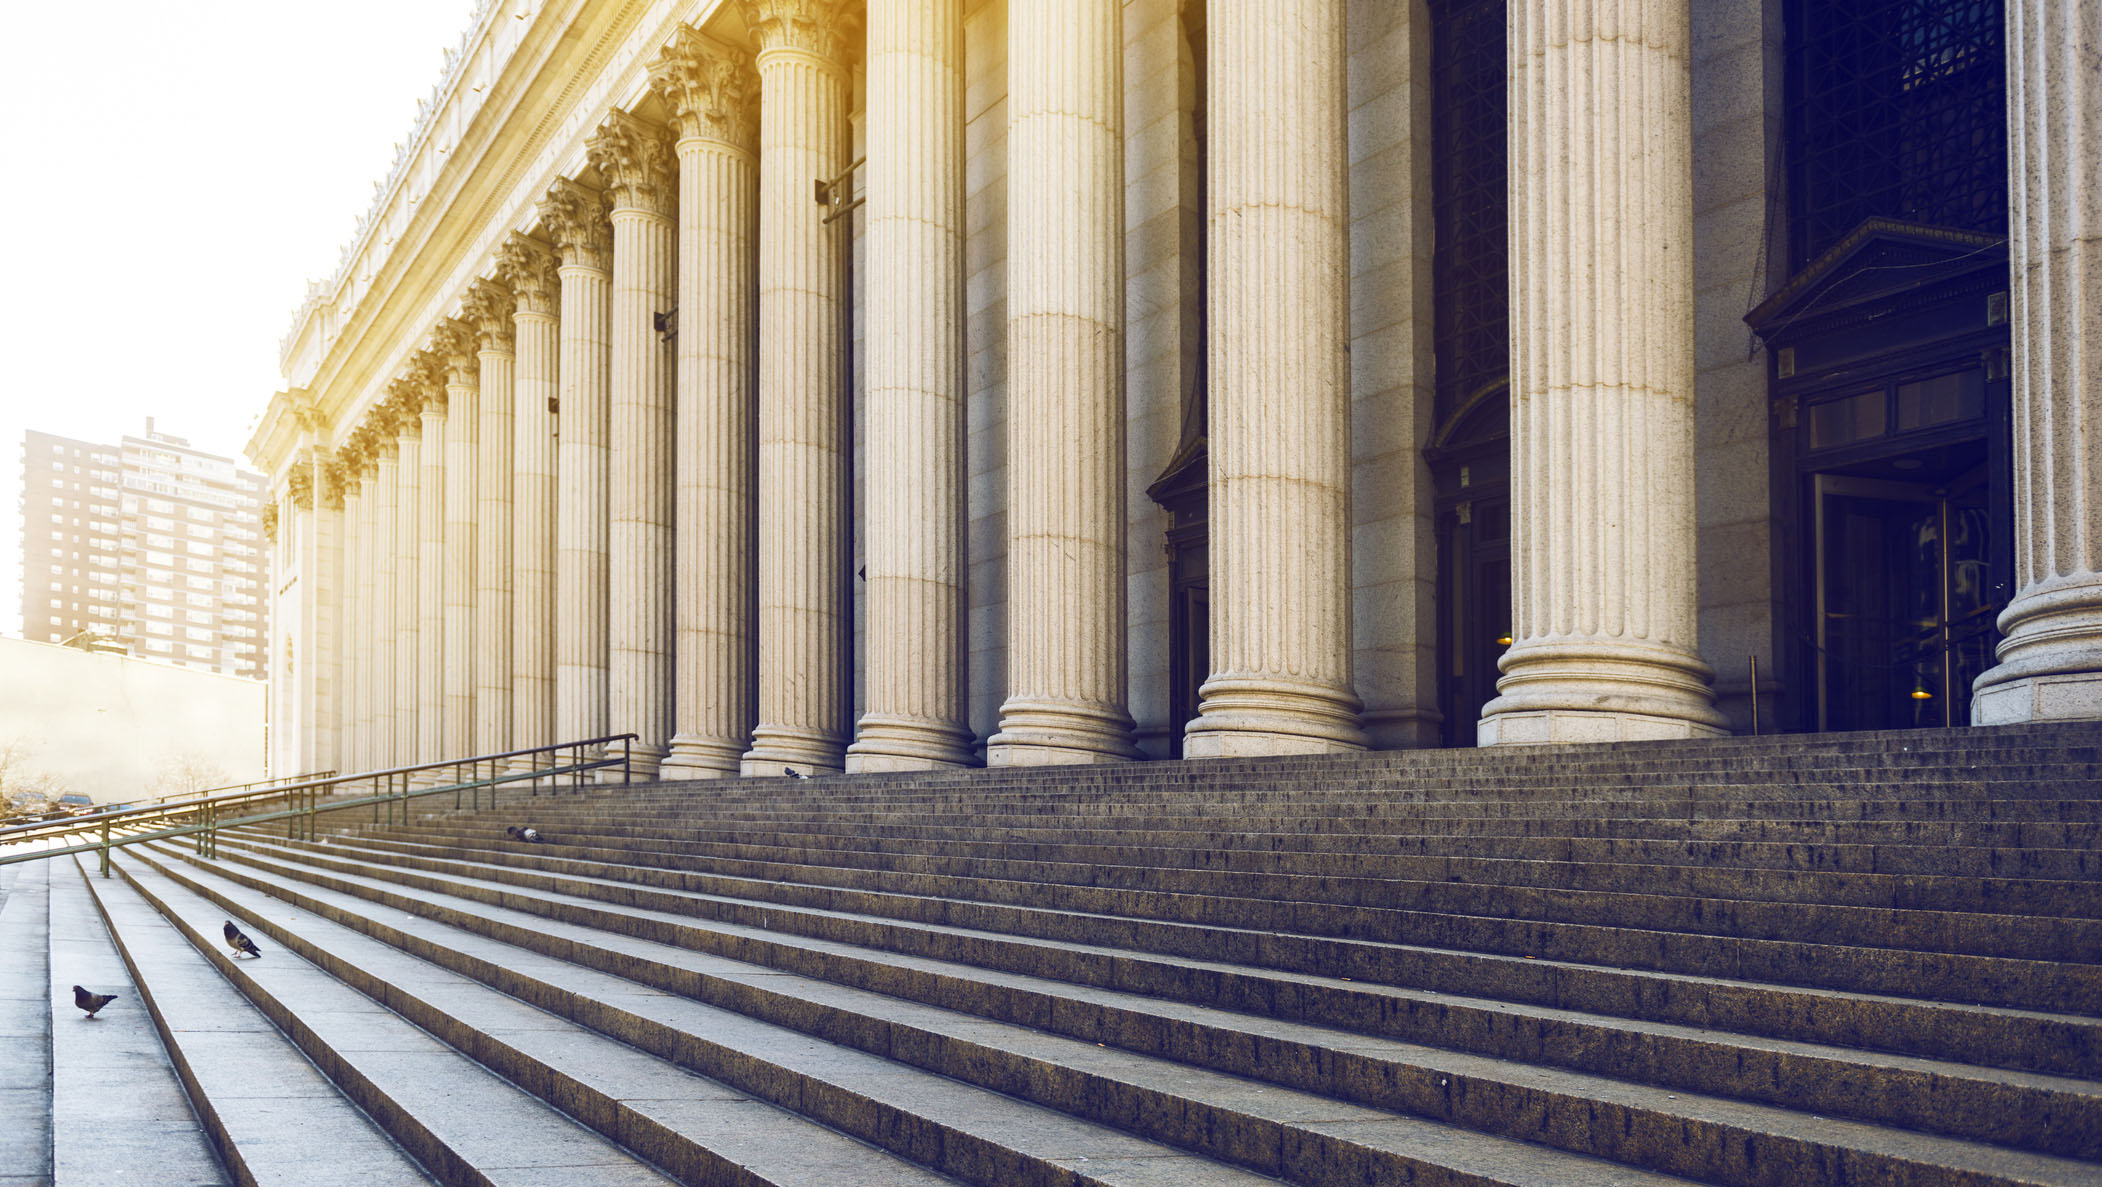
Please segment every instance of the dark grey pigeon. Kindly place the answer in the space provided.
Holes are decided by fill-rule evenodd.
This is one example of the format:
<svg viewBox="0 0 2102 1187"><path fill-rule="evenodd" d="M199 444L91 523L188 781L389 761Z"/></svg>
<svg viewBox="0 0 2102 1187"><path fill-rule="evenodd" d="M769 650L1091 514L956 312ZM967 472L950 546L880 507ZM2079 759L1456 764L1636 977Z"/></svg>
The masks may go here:
<svg viewBox="0 0 2102 1187"><path fill-rule="evenodd" d="M244 954L258 958L262 955L254 942L242 932L230 919L224 923L223 933L227 944L236 957Z"/></svg>
<svg viewBox="0 0 2102 1187"><path fill-rule="evenodd" d="M797 779L809 779L809 775L798 771L791 767L784 767L784 773L789 777Z"/></svg>
<svg viewBox="0 0 2102 1187"><path fill-rule="evenodd" d="M86 1012L88 1018L93 1019L98 1011L116 999L120 995L93 993L79 985L73 985L74 1005Z"/></svg>

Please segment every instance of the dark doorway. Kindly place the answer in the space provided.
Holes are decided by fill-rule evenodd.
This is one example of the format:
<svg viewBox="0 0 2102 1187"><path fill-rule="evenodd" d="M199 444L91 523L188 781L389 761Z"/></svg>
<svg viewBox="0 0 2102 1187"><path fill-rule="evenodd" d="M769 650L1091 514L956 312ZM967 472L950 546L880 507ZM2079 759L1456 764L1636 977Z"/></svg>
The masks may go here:
<svg viewBox="0 0 2102 1187"><path fill-rule="evenodd" d="M1474 746L1482 707L1495 696L1499 659L1511 642L1512 623L1508 414L1506 389L1500 384L1466 408L1428 452L1436 495L1439 699L1443 745Z"/></svg>

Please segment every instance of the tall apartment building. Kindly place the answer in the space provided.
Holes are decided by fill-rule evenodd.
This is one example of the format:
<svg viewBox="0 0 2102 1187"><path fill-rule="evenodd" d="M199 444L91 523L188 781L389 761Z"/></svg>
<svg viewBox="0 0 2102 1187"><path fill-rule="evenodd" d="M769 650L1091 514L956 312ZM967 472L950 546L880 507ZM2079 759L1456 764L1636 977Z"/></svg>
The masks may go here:
<svg viewBox="0 0 2102 1187"><path fill-rule="evenodd" d="M149 417L143 435L124 437L114 446L30 431L24 437L22 621L25 638L53 642L103 640L138 656L253 678L263 677L267 623L263 584L267 574L261 527L261 476L239 469L232 459L195 449L185 439L158 431Z"/></svg>

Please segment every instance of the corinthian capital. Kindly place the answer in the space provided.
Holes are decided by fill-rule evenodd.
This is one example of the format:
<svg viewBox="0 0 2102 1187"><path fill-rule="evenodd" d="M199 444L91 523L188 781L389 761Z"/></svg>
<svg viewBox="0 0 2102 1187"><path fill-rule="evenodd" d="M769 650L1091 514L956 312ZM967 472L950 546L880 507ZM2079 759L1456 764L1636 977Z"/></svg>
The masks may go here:
<svg viewBox="0 0 2102 1187"><path fill-rule="evenodd" d="M354 480L348 460L342 448L325 454L317 468L317 486L321 507L331 511L343 511L346 496Z"/></svg>
<svg viewBox="0 0 2102 1187"><path fill-rule="evenodd" d="M444 370L445 382L449 385L471 387L479 384L479 336L469 322L454 318L447 318L440 321L431 334L429 352L437 357Z"/></svg>
<svg viewBox="0 0 2102 1187"><path fill-rule="evenodd" d="M514 292L519 312L555 315L559 307L559 282L553 250L541 241L513 232L499 251L497 276Z"/></svg>
<svg viewBox="0 0 2102 1187"><path fill-rule="evenodd" d="M587 159L600 172L614 209L638 209L667 218L676 216L676 199L674 157L671 143L662 130L616 109L586 145Z"/></svg>
<svg viewBox="0 0 2102 1187"><path fill-rule="evenodd" d="M403 438L420 438L421 432L420 414L431 393L427 387L412 374L389 382L386 402L375 410L375 414L384 414L383 426L391 435Z"/></svg>
<svg viewBox="0 0 2102 1187"><path fill-rule="evenodd" d="M311 510L313 505L313 470L310 464L304 461L288 469L286 480L287 495L293 506L302 510Z"/></svg>
<svg viewBox="0 0 2102 1187"><path fill-rule="evenodd" d="M759 84L747 54L717 41L688 26L682 26L672 44L666 47L649 69L652 86L670 110L678 136L717 140L747 152L756 151Z"/></svg>
<svg viewBox="0 0 2102 1187"><path fill-rule="evenodd" d="M610 267L611 239L603 195L566 178L558 178L539 205L539 213L563 264L571 264L604 270Z"/></svg>
<svg viewBox="0 0 2102 1187"><path fill-rule="evenodd" d="M754 44L761 53L784 49L802 50L846 67L857 57L862 44L861 0L741 0L740 9Z"/></svg>
<svg viewBox="0 0 2102 1187"><path fill-rule="evenodd" d="M480 279L473 283L465 302L466 319L473 325L478 341L478 349L508 352L512 351L514 331L512 317L517 302L511 289L499 280Z"/></svg>

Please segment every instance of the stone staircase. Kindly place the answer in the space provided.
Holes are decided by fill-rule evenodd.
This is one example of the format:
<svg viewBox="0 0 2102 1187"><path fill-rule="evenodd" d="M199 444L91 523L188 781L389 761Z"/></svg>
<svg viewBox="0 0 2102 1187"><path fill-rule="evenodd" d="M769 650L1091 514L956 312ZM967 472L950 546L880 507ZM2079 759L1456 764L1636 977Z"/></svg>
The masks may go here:
<svg viewBox="0 0 2102 1187"><path fill-rule="evenodd" d="M127 849L106 881L68 860L0 870L0 1042L12 1055L0 1068L0 1182L598 1184L1314 1185L1715 1183L1728 1185L2102 1183L2102 725L685 784L507 798L499 810L435 812L395 828L358 824L309 844L259 830L224 836L212 861L179 844ZM94 1023L50 994L77 981L126 995ZM262 960L233 960L218 935L230 917L265 947ZM533 824L548 843L512 841L507 824Z"/></svg>

